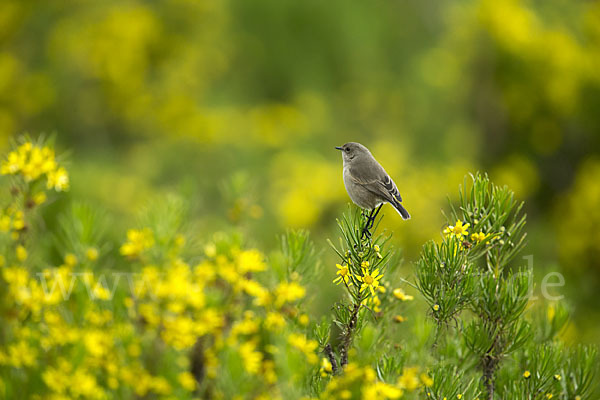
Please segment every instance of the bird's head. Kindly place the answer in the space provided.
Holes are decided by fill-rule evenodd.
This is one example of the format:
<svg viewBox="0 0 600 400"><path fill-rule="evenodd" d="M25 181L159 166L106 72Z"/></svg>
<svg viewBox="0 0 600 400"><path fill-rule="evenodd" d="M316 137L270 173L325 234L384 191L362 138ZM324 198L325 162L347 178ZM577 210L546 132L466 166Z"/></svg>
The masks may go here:
<svg viewBox="0 0 600 400"><path fill-rule="evenodd" d="M370 154L369 150L361 144L356 142L348 142L342 146L335 148L342 152L342 157L344 162L349 162L355 159L359 159Z"/></svg>

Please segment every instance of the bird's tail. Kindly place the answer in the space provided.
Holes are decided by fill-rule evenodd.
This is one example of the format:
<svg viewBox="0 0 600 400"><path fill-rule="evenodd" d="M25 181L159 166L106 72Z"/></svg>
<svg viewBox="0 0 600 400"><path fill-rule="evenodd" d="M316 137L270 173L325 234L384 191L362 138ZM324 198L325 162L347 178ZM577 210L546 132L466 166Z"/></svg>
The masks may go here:
<svg viewBox="0 0 600 400"><path fill-rule="evenodd" d="M403 207L401 203L397 201L393 201L395 202L391 203L393 207L394 207L404 220L407 220L411 218L410 215L407 210Z"/></svg>

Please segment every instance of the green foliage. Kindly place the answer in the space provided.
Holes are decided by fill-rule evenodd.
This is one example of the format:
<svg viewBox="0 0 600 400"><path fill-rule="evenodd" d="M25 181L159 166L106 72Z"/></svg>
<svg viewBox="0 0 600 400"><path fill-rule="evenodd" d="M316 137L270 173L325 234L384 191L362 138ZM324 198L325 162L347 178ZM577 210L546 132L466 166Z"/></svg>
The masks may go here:
<svg viewBox="0 0 600 400"><path fill-rule="evenodd" d="M434 367L431 373L433 380L433 385L425 390L428 399L440 400L447 399L462 399L477 398L480 394L473 379L467 380L464 373L458 366L444 365L439 365Z"/></svg>
<svg viewBox="0 0 600 400"><path fill-rule="evenodd" d="M480 390L487 399L514 397L526 399L557 398L584 398L592 392L587 382L598 366L589 360L596 356L592 350L574 352L565 349L557 337L568 321L568 313L563 305L538 306L536 312L530 313L533 279L531 270L511 267L511 262L524 246L526 234L524 230L525 216L521 212L524 203L516 201L514 193L507 188L494 185L486 175L474 174L460 186L458 206L451 204L447 227L444 231L441 243L431 241L426 244L416 265L416 286L428 302L431 315L438 325L436 340L439 364L445 363L447 357L462 357L466 360L475 359L475 364L467 362L462 371L467 377L473 377L474 365L480 372ZM453 335L461 336L465 352L456 347ZM565 376L570 376L571 382L577 381L577 389L567 388ZM521 360L521 369L512 367L512 358ZM564 357L565 350L569 355L569 361Z"/></svg>
<svg viewBox="0 0 600 400"><path fill-rule="evenodd" d="M340 236L337 246L330 243L340 263L329 268L306 230L289 230L279 238L279 248L268 255L249 245L242 229L200 238L190 217L190 203L176 195L155 196L138 216L138 225L115 238L109 233L116 219L76 197L64 199L68 207L47 221L47 204L69 188L69 176L48 142L31 142L19 141L0 166L5 184L0 219L0 244L4 250L0 270L0 396L6 398L117 398L263 398L434 399L516 398L525 399L594 399L598 365L597 349L590 346L567 346L562 339L570 316L564 304L539 302L530 298L532 271L512 265L525 237L522 205L507 188L498 188L484 175L476 174L460 188L459 206L453 206L441 239L427 241L415 266L415 285L402 276L400 252L391 246L390 233L377 231L384 216L379 216L371 235L362 234L369 218L353 206L338 221ZM329 302L330 310L316 318L313 307L316 300ZM334 297L323 293L323 275L327 286L339 289ZM424 301L416 301L407 291L418 289Z"/></svg>
<svg viewBox="0 0 600 400"><path fill-rule="evenodd" d="M432 240L424 245L421 257L417 263L416 274L416 285L427 301L430 307L431 314L439 324L447 324L451 321L464 309L469 306L475 287L476 272L472 263L468 262L465 252L456 250L461 246L461 240L453 236L439 244Z"/></svg>

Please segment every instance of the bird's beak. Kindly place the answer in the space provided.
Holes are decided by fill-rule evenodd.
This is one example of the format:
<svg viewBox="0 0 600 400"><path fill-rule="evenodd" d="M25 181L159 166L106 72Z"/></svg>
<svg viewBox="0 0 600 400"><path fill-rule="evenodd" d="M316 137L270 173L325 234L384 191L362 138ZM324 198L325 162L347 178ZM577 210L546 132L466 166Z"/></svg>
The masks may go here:
<svg viewBox="0 0 600 400"><path fill-rule="evenodd" d="M341 147L336 146L335 149L339 150L343 150L343 148Z"/></svg>

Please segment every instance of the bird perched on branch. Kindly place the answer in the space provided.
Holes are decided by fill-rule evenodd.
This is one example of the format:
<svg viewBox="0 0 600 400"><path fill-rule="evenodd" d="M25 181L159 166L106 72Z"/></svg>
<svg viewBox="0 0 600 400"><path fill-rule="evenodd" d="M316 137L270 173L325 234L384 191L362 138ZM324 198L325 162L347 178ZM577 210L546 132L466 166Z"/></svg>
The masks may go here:
<svg viewBox="0 0 600 400"><path fill-rule="evenodd" d="M365 146L355 142L349 142L340 147L335 147L342 152L343 166L343 178L346 189L352 201L363 209L370 210L363 234L370 235L369 229L373 226L376 217L384 202L391 204L404 220L410 219L410 214L401 204L402 198L394 182Z"/></svg>

